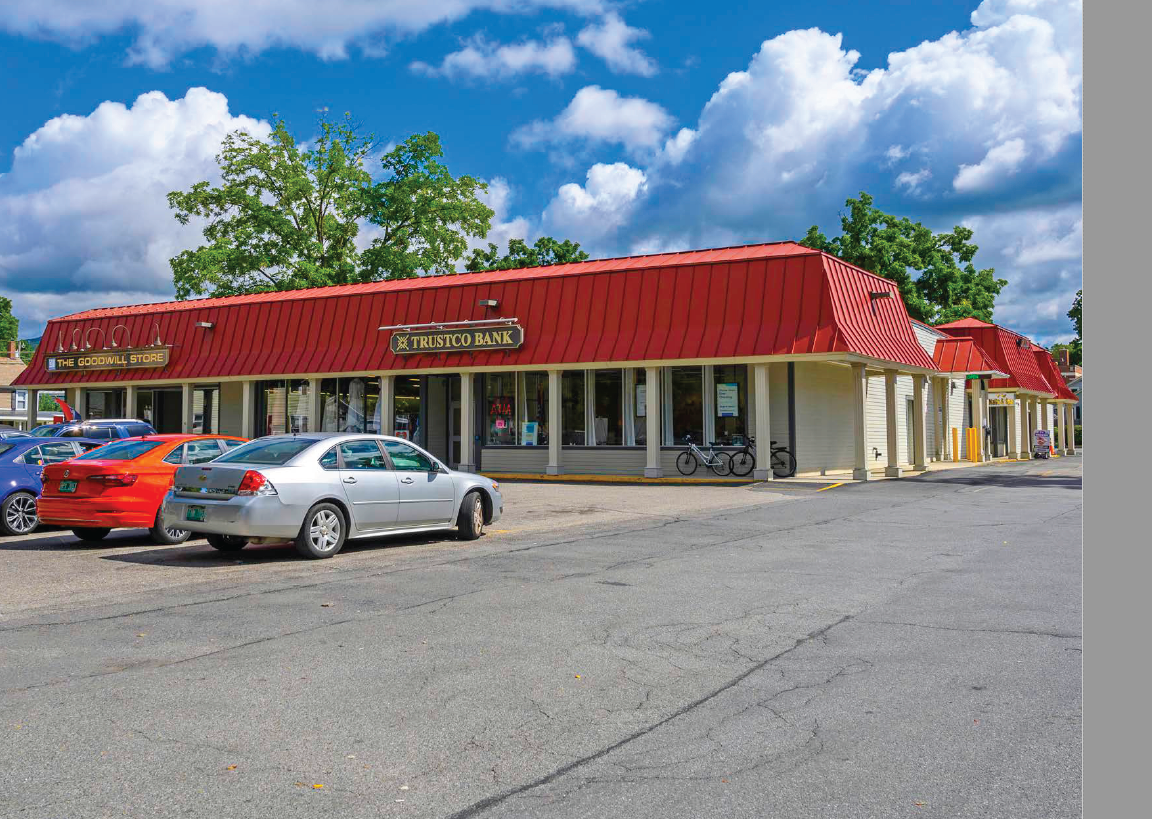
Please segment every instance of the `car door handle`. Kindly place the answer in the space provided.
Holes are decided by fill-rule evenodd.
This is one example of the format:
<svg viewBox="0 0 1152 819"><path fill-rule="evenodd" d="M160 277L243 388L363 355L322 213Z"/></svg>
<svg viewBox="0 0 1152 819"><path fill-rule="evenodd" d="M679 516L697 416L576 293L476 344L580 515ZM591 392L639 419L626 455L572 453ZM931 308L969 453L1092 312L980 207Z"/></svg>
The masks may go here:
<svg viewBox="0 0 1152 819"><path fill-rule="evenodd" d="M404 477L400 479L400 482L406 484L410 484L414 483L414 478L410 477Z"/></svg>
<svg viewBox="0 0 1152 819"><path fill-rule="evenodd" d="M355 484L358 480L352 476L348 476L343 479L343 482L349 484Z"/></svg>

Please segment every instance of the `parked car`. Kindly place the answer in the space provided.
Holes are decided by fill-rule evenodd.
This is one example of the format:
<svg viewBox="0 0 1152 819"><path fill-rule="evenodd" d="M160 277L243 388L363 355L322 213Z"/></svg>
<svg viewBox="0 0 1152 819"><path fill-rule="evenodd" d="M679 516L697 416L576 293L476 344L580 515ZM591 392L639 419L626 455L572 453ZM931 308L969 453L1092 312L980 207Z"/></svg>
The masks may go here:
<svg viewBox="0 0 1152 819"><path fill-rule="evenodd" d="M33 435L48 437L79 437L106 441L148 435L157 435L156 431L150 423L133 419L92 419L86 421L51 424L39 426L32 430Z"/></svg>
<svg viewBox="0 0 1152 819"><path fill-rule="evenodd" d="M39 513L42 522L70 528L77 537L86 541L100 541L114 528L147 528L156 542L168 545L184 542L190 534L186 529L162 525L159 511L179 465L207 462L244 443L246 439L219 435L169 434L130 438L114 441L65 463L45 466Z"/></svg>
<svg viewBox="0 0 1152 819"><path fill-rule="evenodd" d="M39 526L38 511L38 499L41 493L41 473L44 465L62 462L102 445L102 441L75 438L66 440L25 436L7 438L0 442L0 533L11 536L29 534Z"/></svg>
<svg viewBox="0 0 1152 819"><path fill-rule="evenodd" d="M503 513L503 499L497 483L483 476L451 470L428 452L398 437L360 434L308 433L264 437L241 446L211 463L179 468L163 509L163 526L188 528L207 535L208 543L223 551L236 551L249 542L293 542L301 556L327 559L340 551L347 539L457 529L460 539L475 539Z"/></svg>

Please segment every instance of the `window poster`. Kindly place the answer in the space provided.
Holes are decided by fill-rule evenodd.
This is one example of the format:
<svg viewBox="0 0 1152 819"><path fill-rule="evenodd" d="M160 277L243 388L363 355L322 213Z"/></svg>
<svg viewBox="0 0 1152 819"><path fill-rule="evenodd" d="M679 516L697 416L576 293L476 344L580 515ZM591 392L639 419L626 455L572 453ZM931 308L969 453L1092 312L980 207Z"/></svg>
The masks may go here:
<svg viewBox="0 0 1152 819"><path fill-rule="evenodd" d="M522 422L522 445L534 446L538 444L538 422L534 421Z"/></svg>
<svg viewBox="0 0 1152 819"><path fill-rule="evenodd" d="M718 417L738 417L738 383L716 383L717 400L716 404Z"/></svg>
<svg viewBox="0 0 1152 819"><path fill-rule="evenodd" d="M646 384L639 384L634 387L636 392L635 409L636 417L646 417Z"/></svg>

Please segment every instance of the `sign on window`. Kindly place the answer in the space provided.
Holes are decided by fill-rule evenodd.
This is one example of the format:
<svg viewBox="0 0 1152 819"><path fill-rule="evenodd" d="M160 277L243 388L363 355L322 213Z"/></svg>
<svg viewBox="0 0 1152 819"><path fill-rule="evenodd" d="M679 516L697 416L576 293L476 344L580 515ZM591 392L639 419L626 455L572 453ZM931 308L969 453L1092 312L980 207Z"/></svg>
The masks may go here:
<svg viewBox="0 0 1152 819"><path fill-rule="evenodd" d="M717 417L738 417L738 384L734 383L716 383L717 401Z"/></svg>

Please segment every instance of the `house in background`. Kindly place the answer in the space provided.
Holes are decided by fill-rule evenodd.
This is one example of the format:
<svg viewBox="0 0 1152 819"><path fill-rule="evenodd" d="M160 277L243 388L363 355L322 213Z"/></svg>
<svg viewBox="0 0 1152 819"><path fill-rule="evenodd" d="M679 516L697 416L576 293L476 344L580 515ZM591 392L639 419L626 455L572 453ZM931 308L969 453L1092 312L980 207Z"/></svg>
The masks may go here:
<svg viewBox="0 0 1152 819"><path fill-rule="evenodd" d="M1061 349L1055 357L1058 369L1065 380L1069 388L1077 396L1077 402L1074 408L1074 424L1082 427L1082 366L1070 364L1070 355L1068 349Z"/></svg>
<svg viewBox="0 0 1152 819"><path fill-rule="evenodd" d="M0 424L25 429L28 423L27 405L28 395L26 390L15 388L10 385L25 368L25 364L21 359L17 341L8 341L6 349L0 359ZM41 423L50 423L57 413L52 410L39 410L36 419ZM64 398L64 391L58 391L59 397Z"/></svg>

